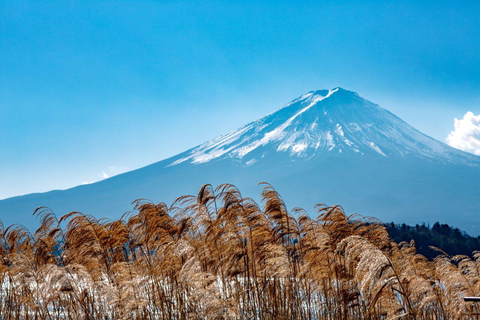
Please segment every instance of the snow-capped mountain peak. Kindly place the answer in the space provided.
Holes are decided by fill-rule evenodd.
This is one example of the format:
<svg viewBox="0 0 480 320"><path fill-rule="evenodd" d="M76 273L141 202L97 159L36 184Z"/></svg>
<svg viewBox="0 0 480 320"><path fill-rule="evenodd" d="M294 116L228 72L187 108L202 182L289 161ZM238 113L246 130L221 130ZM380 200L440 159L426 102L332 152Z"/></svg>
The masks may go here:
<svg viewBox="0 0 480 320"><path fill-rule="evenodd" d="M444 144L421 133L391 113L351 91L340 88L329 90L318 90L307 93L292 101L279 110L226 135L221 136L184 153L177 157L167 166L173 166L183 163L199 164L209 162L215 159L232 158L240 161L245 165L251 165L268 155L276 154L287 155L293 160L307 159L327 153L364 155L371 154L383 157L408 157L425 158L438 162L462 162L466 156Z"/></svg>
<svg viewBox="0 0 480 320"><path fill-rule="evenodd" d="M29 227L38 226L31 213L37 206L47 206L59 214L75 211L116 219L124 212L131 209L131 201L140 197L172 204L178 196L195 193L204 184L218 185L226 182L235 185L247 196L259 195L259 182L267 181L277 189L288 204L312 211L316 203L340 204L350 213L356 212L368 216L375 216L384 221L419 223L430 221L440 221L460 227L477 235L480 231L478 220L480 188L480 157L456 150L419 132L394 115L355 93L341 88L313 91L299 97L278 110L239 129L170 158L96 183L80 186L67 190L21 196L0 201L0 218L7 225L21 221Z"/></svg>

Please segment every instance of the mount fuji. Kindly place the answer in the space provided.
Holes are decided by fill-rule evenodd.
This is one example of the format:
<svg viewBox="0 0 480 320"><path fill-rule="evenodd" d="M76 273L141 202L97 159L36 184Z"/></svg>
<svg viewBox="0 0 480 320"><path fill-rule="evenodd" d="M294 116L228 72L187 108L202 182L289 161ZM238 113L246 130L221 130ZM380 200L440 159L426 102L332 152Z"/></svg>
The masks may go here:
<svg viewBox="0 0 480 320"><path fill-rule="evenodd" d="M271 183L282 196L289 208L302 207L313 216L315 203L341 204L347 212L376 217L383 221L404 222L410 224L439 221L459 227L472 234L480 234L480 157L457 150L418 131L388 111L350 91L340 88L312 91L294 100L279 110L245 126L171 158L99 182L70 189L15 197L0 201L0 217L4 224L22 223L33 229L38 222L31 215L37 206L48 206L59 215L72 211L79 211L100 217L119 218L124 212L132 209L131 202L138 198L146 198L156 202L163 201L170 205L177 196L196 193L202 184L209 183L215 186L227 182L236 185L244 195L258 200L261 188L257 183L264 181Z"/></svg>

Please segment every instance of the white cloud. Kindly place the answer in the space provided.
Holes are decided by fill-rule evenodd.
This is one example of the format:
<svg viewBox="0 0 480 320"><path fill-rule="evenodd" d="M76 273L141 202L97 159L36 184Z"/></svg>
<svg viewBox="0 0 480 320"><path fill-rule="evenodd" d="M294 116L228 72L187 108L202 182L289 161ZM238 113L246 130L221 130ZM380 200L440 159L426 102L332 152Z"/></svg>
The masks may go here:
<svg viewBox="0 0 480 320"><path fill-rule="evenodd" d="M129 168L124 166L108 166L107 170L103 171L97 175L99 179L94 180L90 181L84 181L83 180L82 185L86 185L90 184L106 179L125 172L129 170Z"/></svg>
<svg viewBox="0 0 480 320"><path fill-rule="evenodd" d="M480 115L476 116L470 111L469 111L464 115L463 119L459 119L455 118L454 123L454 131L451 132L446 139L446 142L451 146L458 149L478 155L480 155Z"/></svg>

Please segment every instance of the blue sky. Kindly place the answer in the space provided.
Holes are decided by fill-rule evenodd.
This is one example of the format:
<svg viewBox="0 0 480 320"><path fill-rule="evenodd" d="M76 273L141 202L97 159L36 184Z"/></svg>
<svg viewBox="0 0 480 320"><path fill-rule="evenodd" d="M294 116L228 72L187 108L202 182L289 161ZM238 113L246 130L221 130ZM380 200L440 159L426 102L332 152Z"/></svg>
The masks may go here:
<svg viewBox="0 0 480 320"><path fill-rule="evenodd" d="M277 109L298 96L311 90L340 86L354 91L393 112L423 132L443 141L454 128L454 118L461 119L468 110L476 115L480 113L480 3L476 1L373 1L304 1L201 1L35 1L8 0L0 2L0 198L73 186L137 168L166 158L245 124Z"/></svg>

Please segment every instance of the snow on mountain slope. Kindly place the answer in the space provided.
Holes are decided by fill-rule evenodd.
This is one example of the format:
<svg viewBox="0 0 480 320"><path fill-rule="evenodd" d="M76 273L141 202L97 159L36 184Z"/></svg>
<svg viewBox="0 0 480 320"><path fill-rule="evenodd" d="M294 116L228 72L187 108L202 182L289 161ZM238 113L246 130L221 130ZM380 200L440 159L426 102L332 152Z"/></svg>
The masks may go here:
<svg viewBox="0 0 480 320"><path fill-rule="evenodd" d="M423 134L389 112L350 91L339 88L329 90L312 91L294 100L278 111L268 115L235 131L212 140L193 149L184 156L173 161L169 166L174 166L185 162L195 164L205 163L215 159L224 159L231 158L240 160L245 166L259 161L266 153L273 152L287 153L292 158L309 158L329 152L345 153L355 153L362 155L374 153L384 157L414 157L428 159L438 162L457 162L473 165L478 158L469 156Z"/></svg>

